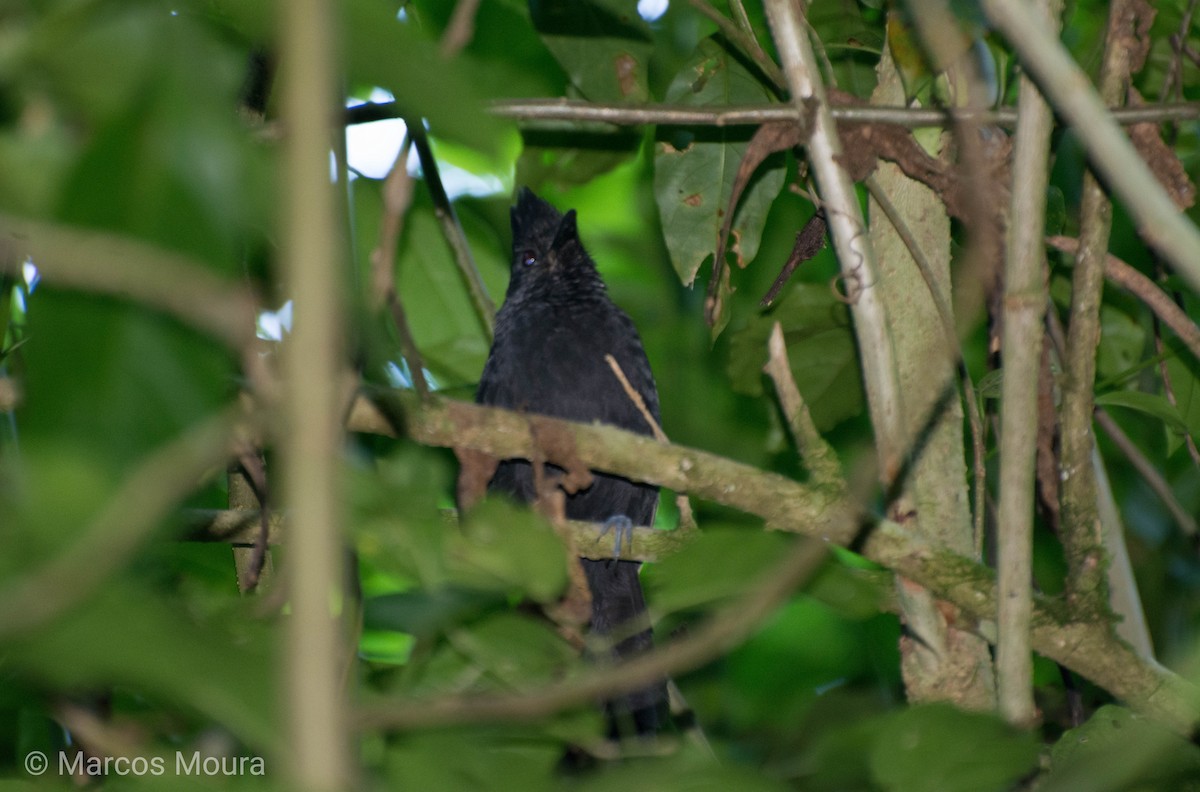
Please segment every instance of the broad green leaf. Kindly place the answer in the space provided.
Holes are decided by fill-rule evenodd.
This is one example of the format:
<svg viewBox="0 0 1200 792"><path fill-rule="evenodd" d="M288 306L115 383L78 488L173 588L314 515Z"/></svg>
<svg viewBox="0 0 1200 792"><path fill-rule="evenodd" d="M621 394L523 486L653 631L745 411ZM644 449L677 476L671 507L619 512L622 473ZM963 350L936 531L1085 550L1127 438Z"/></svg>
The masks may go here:
<svg viewBox="0 0 1200 792"><path fill-rule="evenodd" d="M680 551L653 565L653 575L646 584L650 590L648 597L654 604L656 611L669 613L713 604L737 595L772 569L792 539L786 535L747 528L727 528L706 525L703 533Z"/></svg>
<svg viewBox="0 0 1200 792"><path fill-rule="evenodd" d="M887 610L887 604L894 596L894 575L887 571L849 567L840 562L826 564L810 583L807 589L809 594L831 607L846 618L855 619L869 619Z"/></svg>
<svg viewBox="0 0 1200 792"><path fill-rule="evenodd" d="M781 605L744 644L731 652L725 663L726 672L743 705L750 708L750 719L776 730L787 731L798 715L811 705L823 687L859 677L871 667L868 646L859 624L843 618L825 604L802 594ZM805 640L799 641L795 637L803 635Z"/></svg>
<svg viewBox="0 0 1200 792"><path fill-rule="evenodd" d="M795 773L804 783L803 789L828 791L843 790L874 789L866 748L874 744L887 725L888 715L847 717L847 709L841 701L847 696L843 691L834 691L828 696L834 698L833 706L825 705L825 696L813 704L816 715L810 714L806 722L820 724L821 728L814 733L810 743L797 759ZM829 711L829 718L819 718L819 713Z"/></svg>
<svg viewBox="0 0 1200 792"><path fill-rule="evenodd" d="M623 763L606 772L594 774L575 787L580 792L659 792L663 790L685 790L689 792L779 792L793 788L742 763L714 760L710 752L687 749L683 746L678 752L651 762L631 762Z"/></svg>
<svg viewBox="0 0 1200 792"><path fill-rule="evenodd" d="M406 632L424 640L457 627L505 604L505 597L495 592L487 592L450 586L438 586L368 598L364 603L363 619L365 628Z"/></svg>
<svg viewBox="0 0 1200 792"><path fill-rule="evenodd" d="M354 0L343 5L346 67L351 84L383 87L392 93L402 113L410 119L426 118L434 135L458 141L485 153L498 154L501 142L506 140L509 123L485 112L483 95L477 86L484 70L463 53L452 59L441 56L437 42L416 25L400 22L391 4L364 0Z"/></svg>
<svg viewBox="0 0 1200 792"><path fill-rule="evenodd" d="M993 715L965 712L944 703L910 707L896 713L879 733L869 750L872 775L881 788L893 792L971 792L1005 789L1035 768L1040 748L1034 734L1015 730Z"/></svg>
<svg viewBox="0 0 1200 792"><path fill-rule="evenodd" d="M58 292L43 286L30 297L29 341L21 348L27 364L25 385L27 398L17 418L25 440L35 444L53 439L85 450L117 473L145 453L173 437L194 420L211 414L236 391L232 363L224 348L172 320L131 305L72 292Z"/></svg>
<svg viewBox="0 0 1200 792"><path fill-rule="evenodd" d="M271 631L255 624L252 637L234 624L198 624L183 607L133 583L124 583L109 588L50 626L8 643L5 663L48 683L70 689L87 689L118 685L137 691L143 696L173 702L220 723L249 744L261 748L276 748L279 738L276 716L276 665L271 648L276 643Z"/></svg>
<svg viewBox="0 0 1200 792"><path fill-rule="evenodd" d="M460 533L452 533L447 549L453 579L465 585L518 592L536 601L547 602L558 596L567 581L567 559L562 542L546 522L531 512L495 499L479 505L466 517Z"/></svg>
<svg viewBox="0 0 1200 792"><path fill-rule="evenodd" d="M1200 378L1197 374L1200 369L1200 363L1189 359L1185 360L1178 357L1172 357L1165 362L1179 415L1187 426L1188 432L1193 438L1200 438ZM1183 439L1179 432L1167 428L1167 455L1172 455L1184 444ZM1189 353L1181 352L1184 356Z"/></svg>
<svg viewBox="0 0 1200 792"><path fill-rule="evenodd" d="M647 86L647 65L653 46L648 25L638 16L636 0L531 0L531 19L546 46L563 67L572 83L584 98L594 102L645 102L650 98Z"/></svg>
<svg viewBox="0 0 1200 792"><path fill-rule="evenodd" d="M490 789L507 789L540 792L560 789L562 782L555 780L555 767L562 757L563 747L558 741L541 737L531 729L507 726L433 730L409 732L390 746L386 758L385 770L390 781L388 788L410 790L443 790L450 792Z"/></svg>
<svg viewBox="0 0 1200 792"><path fill-rule="evenodd" d="M406 216L396 264L397 294L406 311L408 322L425 364L442 388L475 386L490 348L481 318L473 306L465 283L424 191L418 188L413 205ZM459 212L475 262L495 303L500 303L508 269L508 256L492 228L483 222L460 201ZM363 273L368 272L366 260L377 241L369 237L378 227L378 213L382 211L379 182L357 178L353 185L358 226L363 231L356 244Z"/></svg>
<svg viewBox="0 0 1200 792"><path fill-rule="evenodd" d="M1164 726L1118 706L1107 705L1100 708L1082 725L1065 733L1053 747L1051 771L1038 787L1046 792L1066 792L1085 788L1090 792L1117 792L1123 790L1193 790L1200 775L1200 750Z"/></svg>
<svg viewBox="0 0 1200 792"><path fill-rule="evenodd" d="M618 133L585 140L577 135L526 133L525 146L517 165L516 183L538 187L548 185L557 190L565 190L573 187L587 185L607 173L631 161L636 156L641 140L640 136Z"/></svg>
<svg viewBox="0 0 1200 792"><path fill-rule="evenodd" d="M1101 338L1097 353L1097 379L1105 379L1117 375L1136 365L1143 354L1146 342L1146 334L1141 324L1134 317L1111 305L1106 304L1101 307Z"/></svg>
<svg viewBox="0 0 1200 792"><path fill-rule="evenodd" d="M410 660L416 642L412 634L389 630L375 630L364 628L359 640L359 657L368 662L401 665L405 664Z"/></svg>
<svg viewBox="0 0 1200 792"><path fill-rule="evenodd" d="M523 97L564 95L568 84L567 77L536 31L532 22L528 0L494 0L480 4L475 14L473 33L463 52L474 60L473 77L482 94L491 97ZM425 30L438 30L437 39L441 40L452 21L456 5L442 0L411 0L406 7Z"/></svg>
<svg viewBox="0 0 1200 792"><path fill-rule="evenodd" d="M693 283L703 261L714 254L731 195L733 182L749 140L747 131L709 128L693 130L660 130L656 146L654 188L667 247L678 276L686 286ZM666 97L668 102L704 107L771 102L771 92L715 39L706 39L698 45L694 58L674 79ZM735 209L729 248L742 268L756 256L768 210L783 184L785 159L777 153L761 164Z"/></svg>
<svg viewBox="0 0 1200 792"><path fill-rule="evenodd" d="M503 687L527 689L539 682L561 677L577 657L575 650L555 632L553 626L544 620L536 620L520 613L508 612L497 614L477 624L455 632L451 640L453 646L471 660L476 666L495 678Z"/></svg>
<svg viewBox="0 0 1200 792"><path fill-rule="evenodd" d="M1095 400L1096 405L1110 407L1122 407L1135 410L1162 420L1171 429L1181 435L1187 435L1188 426L1177 408L1168 401L1165 396L1135 391L1119 390L1097 396Z"/></svg>
<svg viewBox="0 0 1200 792"><path fill-rule="evenodd" d="M818 429L825 430L863 411L862 391L857 352L846 306L836 300L825 285L798 283L790 286L784 299L775 307L754 317L740 330L733 335L728 370L733 388L741 393L758 397L764 393L762 368L767 359L767 340L775 321L781 322L793 375Z"/></svg>
<svg viewBox="0 0 1200 792"><path fill-rule="evenodd" d="M373 468L350 468L346 490L351 504L351 523L356 549L361 561L378 570L418 582L428 588L435 589L446 584L449 579L446 555L447 525L438 510L440 496L451 490L453 474L437 451L407 444L390 456L377 459Z"/></svg>
<svg viewBox="0 0 1200 792"><path fill-rule="evenodd" d="M66 171L56 200L58 215L71 222L130 232L154 242L198 256L232 271L245 254L247 229L262 229L269 223L271 179L264 153L235 111L245 65L244 54L219 37L200 17L149 3L81 3L42 26L28 54L29 67L49 73L52 87L74 112L84 111L86 119L73 119L86 128L76 162Z"/></svg>

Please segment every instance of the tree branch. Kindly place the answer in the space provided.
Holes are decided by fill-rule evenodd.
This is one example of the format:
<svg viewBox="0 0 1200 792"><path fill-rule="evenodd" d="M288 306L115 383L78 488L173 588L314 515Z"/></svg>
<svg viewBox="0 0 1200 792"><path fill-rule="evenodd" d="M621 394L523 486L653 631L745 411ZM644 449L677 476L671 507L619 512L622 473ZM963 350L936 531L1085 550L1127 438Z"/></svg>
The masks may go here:
<svg viewBox="0 0 1200 792"><path fill-rule="evenodd" d="M261 516L257 509L190 509L184 511L187 540L199 542L222 542L238 547L252 547L259 533ZM659 530L635 525L629 544L622 543L619 554L620 559L645 562L659 561L677 552L697 535L693 532ZM593 559L616 558L611 538L600 533L601 524L566 519L563 524L569 530L571 539L582 557ZM285 517L273 511L269 516L268 544L275 545L285 542L288 534ZM454 512L450 510L448 519L455 519Z"/></svg>
<svg viewBox="0 0 1200 792"><path fill-rule="evenodd" d="M1042 362L1043 316L1047 302L1047 274L1043 236L1050 136L1053 121L1050 109L1029 77L1022 75L1019 90L1019 118L1015 135L1009 237L1006 253L1002 355L1003 366L1000 449L998 559L998 637L996 659L999 710L1005 719L1019 727L1032 726L1037 719L1032 690L1033 679L1029 635L1032 606L1032 582L1034 465L1037 446L1038 382ZM1057 31L1061 3L1045 0L1035 5L1041 23Z"/></svg>
<svg viewBox="0 0 1200 792"><path fill-rule="evenodd" d="M531 125L563 126L598 125L603 128L649 125L709 126L754 126L777 121L801 121L808 117L787 104L772 104L703 108L671 104L621 105L554 98L550 99L514 99L493 102L489 107L491 114ZM837 122L892 124L912 128L949 126L968 120L978 125L1014 126L1017 118L1016 107L989 109L950 108L913 108L900 106L834 105L829 110ZM1109 113L1116 122L1123 125L1200 119L1200 102L1186 102L1110 108ZM394 102L361 104L347 109L345 121L350 125L400 117L402 111Z"/></svg>
<svg viewBox="0 0 1200 792"><path fill-rule="evenodd" d="M578 424L539 416L540 425L570 435L577 456L591 468L693 494L765 519L769 527L846 544L856 535L856 510L835 494L696 449L660 443L651 438L607 426ZM1185 733L1200 721L1200 690L1170 671L1140 657L1116 637L1107 622L1078 623L1046 597L1033 600L1032 649L1076 671L1119 698ZM409 391L376 392L383 409L362 395L355 400L348 419L349 430L396 436L396 426L418 443L435 446L471 448L501 458L529 458L534 452L527 416L512 411L441 399L422 404ZM994 642L996 602L995 577L991 570L951 551L925 544L896 522L877 522L861 549L866 557L931 590L937 597L955 606L960 628L975 630Z"/></svg>
<svg viewBox="0 0 1200 792"><path fill-rule="evenodd" d="M871 418L877 441L881 477L890 486L903 466L906 447L896 363L885 309L876 286L880 277L854 186L839 159L843 152L798 3L793 0L767 0L765 6L794 105L798 113L816 101L811 136L805 146L814 172L839 264L851 292L851 308L858 340Z"/></svg>
<svg viewBox="0 0 1200 792"><path fill-rule="evenodd" d="M1036 81L1061 116L1068 121L1088 152L1091 163L1112 190L1120 197L1147 243L1162 255L1196 290L1200 292L1200 231L1177 207L1143 161L1130 141L1113 120L1086 76L1057 39L1017 0L984 0L983 8L991 23L1000 30L1019 55L1023 66Z"/></svg>
<svg viewBox="0 0 1200 792"><path fill-rule="evenodd" d="M1176 334L1194 356L1200 362L1200 329L1182 309L1160 288L1150 279L1128 264L1110 253L1104 256L1104 275L1110 282L1131 293L1144 302L1153 313ZM1046 239L1046 244L1064 252L1073 254L1079 249L1079 240L1062 236L1053 236Z"/></svg>
<svg viewBox="0 0 1200 792"><path fill-rule="evenodd" d="M1092 425L1097 348L1101 337L1100 311L1112 212L1111 202L1094 172L1084 174L1080 214L1080 241L1075 256L1067 340L1064 355L1064 376L1061 412L1061 538L1069 571L1066 581L1067 600L1092 612L1107 607L1102 524L1100 520L1096 470L1093 465L1095 440ZM1126 92L1130 74L1130 40L1134 40L1136 1L1114 0L1109 9L1104 55L1098 89L1101 100L1110 105L1121 102Z"/></svg>
<svg viewBox="0 0 1200 792"><path fill-rule="evenodd" d="M341 439L339 382L343 355L342 298L338 280L341 259L335 222L336 206L329 175L328 152L333 133L335 85L332 5L326 0L292 0L282 6L281 72L283 118L289 133L285 139L282 261L284 282L290 286L295 308L295 327L282 349L286 384L281 447L283 466L284 502L291 516L287 579L291 612L287 625L285 684L290 759L289 774L294 788L330 792L348 787L351 769L343 692L341 686L341 628L330 608L330 598L341 582L342 539L338 489Z"/></svg>
<svg viewBox="0 0 1200 792"><path fill-rule="evenodd" d="M0 214L0 271L23 278L21 270L27 260L32 260L46 282L132 300L173 316L213 336L235 350L244 350L254 341L258 303L254 294L247 288L214 273L210 267L192 258L122 236Z"/></svg>

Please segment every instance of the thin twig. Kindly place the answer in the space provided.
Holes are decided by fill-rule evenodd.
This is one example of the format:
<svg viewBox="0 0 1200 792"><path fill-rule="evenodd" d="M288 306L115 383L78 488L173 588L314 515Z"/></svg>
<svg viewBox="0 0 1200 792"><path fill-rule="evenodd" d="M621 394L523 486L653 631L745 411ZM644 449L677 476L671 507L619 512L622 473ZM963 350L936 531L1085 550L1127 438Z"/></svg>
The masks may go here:
<svg viewBox="0 0 1200 792"><path fill-rule="evenodd" d="M20 277L26 260L34 260L43 279L72 288L131 299L172 315L221 340L234 350L245 350L254 342L258 303L252 291L236 282L214 274L212 268L186 256L121 236L0 214L0 271Z"/></svg>
<svg viewBox="0 0 1200 792"><path fill-rule="evenodd" d="M1178 400L1170 373L1168 360L1175 355L1166 349L1163 337L1161 323L1158 318L1154 316L1153 329L1153 334L1160 378L1163 383L1163 392L1171 406L1179 409ZM1184 436L1184 443L1194 464L1200 467L1200 451L1193 436L1189 433Z"/></svg>
<svg viewBox="0 0 1200 792"><path fill-rule="evenodd" d="M811 473L816 483L835 487L844 492L845 483L836 453L820 434L813 421L808 407L797 386L789 364L781 323L776 320L768 340L768 360L763 369L771 379L802 461Z"/></svg>
<svg viewBox="0 0 1200 792"><path fill-rule="evenodd" d="M1181 18L1177 33L1169 39L1172 47L1173 53L1171 61L1164 75L1164 83L1160 93L1160 98L1164 99L1173 92L1177 95L1182 95L1182 51L1191 30L1191 21L1197 6L1197 0L1190 0Z"/></svg>
<svg viewBox="0 0 1200 792"><path fill-rule="evenodd" d="M787 0L767 0L765 7L783 66L793 104L797 111L804 109L811 100L817 103L813 116L813 130L806 151L817 181L835 251L844 277L849 281L872 285L879 279L879 268L870 244L858 199L847 172L840 162L841 145L819 74L808 35L795 4ZM903 467L903 453L906 446L897 368L885 308L877 289L865 288L858 292L851 306L862 362L871 418L876 435L881 476L888 487Z"/></svg>
<svg viewBox="0 0 1200 792"><path fill-rule="evenodd" d="M1109 281L1133 294L1145 303L1155 315L1175 333L1195 357L1200 362L1200 329L1172 299L1150 279L1128 264L1111 254L1106 254L1104 261L1105 275ZM1064 252L1073 254L1078 250L1079 240L1070 237L1052 236L1045 240L1048 245Z"/></svg>
<svg viewBox="0 0 1200 792"><path fill-rule="evenodd" d="M605 354L605 360L622 386L627 395L640 412L652 431L652 435L660 442L667 443L669 440L654 417L648 409L642 396L632 385L613 355Z"/></svg>
<svg viewBox="0 0 1200 792"><path fill-rule="evenodd" d="M1088 606L1088 600L1108 599L1103 585L1106 565L1101 562L1103 548L1096 475L1093 465L1094 437L1092 427L1097 347L1101 334L1101 303L1113 207L1097 175L1089 171L1083 177L1080 217L1080 239L1075 254L1067 342L1062 358L1064 372L1061 410L1061 537L1069 570L1066 582L1067 601ZM1130 76L1131 41L1134 37L1138 3L1131 0L1116 0L1109 6L1104 55L1097 88L1105 104L1120 103L1125 96Z"/></svg>
<svg viewBox="0 0 1200 792"><path fill-rule="evenodd" d="M397 290L395 276L396 251L406 214L412 202L414 182L407 169L407 162L413 139L406 132L404 140L383 185L383 215L381 219L379 244L371 251L372 286L371 301L375 308L385 304L390 312L398 337L401 354L408 366L415 390L423 398L427 398L430 391L424 372L424 363L407 320L407 316Z"/></svg>
<svg viewBox="0 0 1200 792"><path fill-rule="evenodd" d="M631 384L614 356L606 354L605 359L621 384L627 395L641 413L651 428L654 436L660 443L670 443L669 439L648 409L641 395ZM685 493L678 493L676 497L676 505L680 515L679 520L678 532L686 533L695 530L697 527L690 501Z"/></svg>
<svg viewBox="0 0 1200 792"><path fill-rule="evenodd" d="M1096 422L1105 432L1151 489L1160 499L1184 534L1190 537L1196 536L1198 529L1196 519L1177 501L1169 484L1155 467L1105 410L1097 408L1095 415Z"/></svg>
<svg viewBox="0 0 1200 792"><path fill-rule="evenodd" d="M441 180L437 163L420 120L408 124L408 129L418 153L424 179L433 201L436 216L442 228L443 233L453 252L456 264L468 288L469 295L482 325L489 344L492 339L496 308L481 277L470 250L468 241Z"/></svg>
<svg viewBox="0 0 1200 792"><path fill-rule="evenodd" d="M190 509L182 512L186 527L185 538L189 541L226 543L241 547L250 547L256 539L261 516L259 510L231 509L226 510ZM619 557L624 560L653 562L661 560L679 551L693 538L678 531L663 531L641 526L634 526L629 544L620 548ZM566 519L563 523L581 556L593 559L602 559L616 557L611 537L604 537L601 524ZM267 540L270 546L281 544L287 537L286 517L274 511L270 516ZM396 531L403 527L397 522Z"/></svg>
<svg viewBox="0 0 1200 792"><path fill-rule="evenodd" d="M475 27L475 19L481 0L459 0L439 43L439 53L444 58L452 58L468 45L473 38Z"/></svg>
<svg viewBox="0 0 1200 792"><path fill-rule="evenodd" d="M514 99L493 102L488 107L492 114L527 124L600 125L610 127L653 125L676 126L756 126L777 121L803 121L808 115L786 104L772 104L702 108L672 104L626 105L604 104L564 99ZM890 124L910 128L945 127L966 121L982 126L1013 127L1017 119L1016 107L986 108L912 108L900 106L834 105L830 107L831 116L840 123ZM1109 108L1108 115L1117 123L1123 125L1195 120L1200 117L1200 102L1185 102ZM393 103L362 104L347 110L347 124L363 123L400 116L400 108Z"/></svg>

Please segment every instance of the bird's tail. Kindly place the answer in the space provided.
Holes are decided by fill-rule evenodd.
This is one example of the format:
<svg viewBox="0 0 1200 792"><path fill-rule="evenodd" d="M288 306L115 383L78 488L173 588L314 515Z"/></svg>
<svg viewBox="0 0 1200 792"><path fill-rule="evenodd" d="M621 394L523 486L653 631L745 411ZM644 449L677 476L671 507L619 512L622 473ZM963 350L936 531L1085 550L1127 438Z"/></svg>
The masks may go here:
<svg viewBox="0 0 1200 792"><path fill-rule="evenodd" d="M640 563L631 561L597 560L582 559L592 598L592 634L605 642L607 658L616 663L628 660L651 649L654 644L651 628L637 629L641 625L648 625L645 603L639 577ZM610 736L616 738L632 734L647 735L657 733L669 719L669 704L666 680L664 679L606 702Z"/></svg>

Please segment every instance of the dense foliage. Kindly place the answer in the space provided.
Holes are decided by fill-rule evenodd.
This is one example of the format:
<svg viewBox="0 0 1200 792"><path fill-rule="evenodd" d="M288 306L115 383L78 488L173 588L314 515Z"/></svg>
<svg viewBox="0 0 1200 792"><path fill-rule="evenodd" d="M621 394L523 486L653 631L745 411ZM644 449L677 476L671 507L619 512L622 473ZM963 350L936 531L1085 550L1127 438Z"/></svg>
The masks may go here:
<svg viewBox="0 0 1200 792"><path fill-rule="evenodd" d="M346 126L385 128L391 155L413 146L411 203L396 203L397 178L356 168L357 144L333 146L344 252L345 362L390 420L350 425L341 459L348 583L329 598L346 629L343 684L361 789L592 789L1135 790L1200 788L1200 753L1177 722L1105 677L1090 679L1038 654L1032 676L1038 723L1018 729L995 714L915 694L901 658L924 639L891 569L901 567L868 548L872 529L899 519L880 473L850 284L830 244L802 263L768 308L760 305L815 210L813 175L800 139L765 151L750 142L759 125L539 120L497 100L554 96L602 106L782 107L789 94L760 4L674 1L649 21L627 0L486 0L463 27L459 0L340 2L339 99L392 98L347 111ZM0 775L19 788L72 788L72 774L112 788L294 788L289 780L288 619L287 505L278 499L275 423L237 405L273 405L265 389L288 333L271 333L292 293L279 268L285 126L273 78L280 27L264 4L233 1L18 0L0 5L0 489ZM490 345L490 314L472 285L500 303L508 278L511 191L522 183L579 219L580 233L615 299L637 323L654 369L669 441L745 464L745 487L755 469L823 490L764 371L772 326L781 324L791 373L820 433L837 452L836 491L852 499L865 527L746 632L672 674L689 714L655 745L607 745L594 699L539 711L443 717L446 701L563 689L594 674L571 602L571 555L547 519L491 499L456 523L456 446L429 428L417 384L441 398L470 401ZM1120 434L1097 430L1101 496L1117 504L1125 540L1104 563L1130 569L1155 656L1188 691L1199 679L1200 360L1136 295L1110 286L1103 294L1093 394ZM772 502L748 514L711 484L693 496L697 533L664 489L655 528L686 535L642 570L659 644L683 640L750 602L811 528L769 518ZM909 104L954 103L954 83L932 72L900 4L825 0L807 10L823 73L844 104L870 102L883 52L891 47ZM963 368L976 397L951 397L982 417L982 471L973 470L970 428L963 424L959 476L943 485L986 512L982 565L994 565L1004 302L997 291L955 317ZM1086 620L1064 596L1070 562L1059 539L1055 410L1061 399L1061 361L1045 360L1033 577L1047 636ZM1194 2L1169 0L1148 16L1148 57L1132 83L1150 105L1200 100ZM965 54L978 62L995 107L1016 105L1020 60L973 3L954 4ZM1052 135L1045 234L1079 237L1085 147L1061 125ZM1182 204L1200 165L1200 120L1194 112L1142 129L1142 155L1160 162ZM1107 249L1165 289L1193 324L1200 321L1197 292L1151 250L1119 200ZM929 566L925 580L953 629L995 640L995 625L953 598L994 585L978 564ZM1106 4L1080 0L1064 10L1061 42L1093 77L1104 55ZM232 529L213 526L247 504L247 478L268 495L272 546L255 592L239 593L238 576L257 564L258 517ZM956 284L968 292L989 279L966 265L973 225L959 217L942 232ZM1072 306L1072 256L1047 248L1053 330ZM924 127L910 137L948 161L952 137ZM593 757L591 771L567 778L561 768L567 750ZM729 225L727 264L711 285L717 239ZM244 324L241 299L259 312L259 339ZM763 157L747 181L738 174L746 153ZM428 131L408 138L398 116ZM255 435L263 453L232 442ZM232 413L254 428L230 430Z"/></svg>

